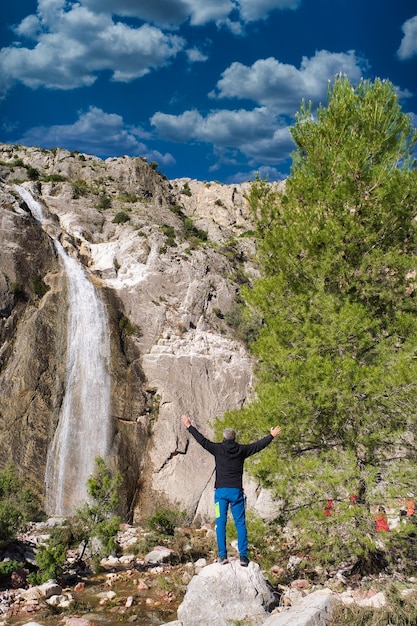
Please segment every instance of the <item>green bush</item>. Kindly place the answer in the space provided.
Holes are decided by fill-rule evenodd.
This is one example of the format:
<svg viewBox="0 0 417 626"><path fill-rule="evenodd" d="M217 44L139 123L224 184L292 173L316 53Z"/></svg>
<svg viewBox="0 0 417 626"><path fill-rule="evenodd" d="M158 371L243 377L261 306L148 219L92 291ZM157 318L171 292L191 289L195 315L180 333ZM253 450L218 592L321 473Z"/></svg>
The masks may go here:
<svg viewBox="0 0 417 626"><path fill-rule="evenodd" d="M133 192L127 192L125 195L121 196L118 198L120 202L127 203L134 203L140 201L137 195Z"/></svg>
<svg viewBox="0 0 417 626"><path fill-rule="evenodd" d="M85 180L79 179L72 184L73 198L73 199L77 199L81 197L85 197L89 192L89 189Z"/></svg>
<svg viewBox="0 0 417 626"><path fill-rule="evenodd" d="M33 279L32 284L33 290L36 295L40 298L42 298L50 289L50 288L44 281L41 277L38 276Z"/></svg>
<svg viewBox="0 0 417 626"><path fill-rule="evenodd" d="M40 511L40 505L33 491L26 485L24 480L18 476L16 467L10 463L0 474L0 543L9 541L15 537L17 532L24 527L29 520L39 519Z"/></svg>
<svg viewBox="0 0 417 626"><path fill-rule="evenodd" d="M106 195L101 195L98 202L96 208L100 209L105 210L110 208L112 204L112 201L110 197Z"/></svg>
<svg viewBox="0 0 417 626"><path fill-rule="evenodd" d="M192 194L190 187L188 182L185 182L183 188L181 191L182 194L190 197Z"/></svg>
<svg viewBox="0 0 417 626"><path fill-rule="evenodd" d="M3 585L7 586L10 579L11 574L16 571L20 570L24 567L23 563L13 560L5 561L0 561L0 585L3 586Z"/></svg>
<svg viewBox="0 0 417 626"><path fill-rule="evenodd" d="M65 563L67 550L69 546L64 542L52 534L51 537L47 545L41 545L38 549L36 555L36 561L38 568L37 572L34 572L29 575L28 579L31 584L41 584L51 579L58 579L63 571L63 567Z"/></svg>
<svg viewBox="0 0 417 626"><path fill-rule="evenodd" d="M185 218L185 216L183 212L183 208L181 206L177 205L171 205L169 208L169 210L183 219Z"/></svg>
<svg viewBox="0 0 417 626"><path fill-rule="evenodd" d="M158 535L163 536L174 536L175 528L184 522L185 513L165 508L156 510L149 521L149 528Z"/></svg>
<svg viewBox="0 0 417 626"><path fill-rule="evenodd" d="M196 227L192 219L186 216L183 221L184 222L184 226L186 237L192 237L197 239L201 241L207 241L208 237L207 232L203 230Z"/></svg>
<svg viewBox="0 0 417 626"><path fill-rule="evenodd" d="M130 216L125 212L123 211L117 212L112 222L116 224L122 224L127 222L130 220Z"/></svg>
<svg viewBox="0 0 417 626"><path fill-rule="evenodd" d="M167 225L163 225L162 227L162 231L166 237L167 239L166 244L171 247L176 246L175 239L175 229L171 226Z"/></svg>
<svg viewBox="0 0 417 626"><path fill-rule="evenodd" d="M14 167L24 167L24 163L22 159L15 159L12 161L8 161L0 160L0 166L13 168Z"/></svg>
<svg viewBox="0 0 417 626"><path fill-rule="evenodd" d="M30 575L29 579L32 584L39 584L51 578L57 579L62 574L68 549L84 544L84 551L95 536L101 543L101 548L92 557L93 561L98 561L102 556L106 556L116 548L116 537L120 524L120 518L113 513L119 502L118 489L122 481L121 475L117 472L114 476L102 458L98 457L95 460L95 469L92 475L87 479L87 490L91 501L85 503L79 508L69 524L56 528L51 531L48 543L39 547L36 556L38 570ZM79 557L83 558L84 554Z"/></svg>
<svg viewBox="0 0 417 626"><path fill-rule="evenodd" d="M34 181L39 179L40 178L40 174L39 171L31 166L26 166L26 168L29 180Z"/></svg>
<svg viewBox="0 0 417 626"><path fill-rule="evenodd" d="M115 538L120 525L120 518L114 513L119 503L118 489L124 480L118 471L114 476L102 457L96 457L95 462L95 470L87 481L87 487L91 502L87 502L77 510L77 515L74 522L78 538L86 547L93 537L97 537L102 542L102 548L97 557L107 555L115 549L116 545Z"/></svg>

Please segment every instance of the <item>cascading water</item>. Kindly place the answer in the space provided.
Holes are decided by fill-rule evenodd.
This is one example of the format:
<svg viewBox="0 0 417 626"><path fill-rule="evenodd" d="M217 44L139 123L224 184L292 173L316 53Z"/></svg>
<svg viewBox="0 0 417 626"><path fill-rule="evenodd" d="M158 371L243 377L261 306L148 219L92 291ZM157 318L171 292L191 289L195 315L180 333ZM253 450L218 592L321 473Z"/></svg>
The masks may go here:
<svg viewBox="0 0 417 626"><path fill-rule="evenodd" d="M109 451L111 430L110 407L110 392L111 380L109 371L110 355L109 329L106 309L80 263L68 255L58 240L52 239L66 274L68 294L67 351L66 362L65 391L57 428L48 452L46 470L46 512L51 515L71 515L88 498L86 482L94 469L95 458L99 456L105 458ZM42 207L24 187L16 186L18 193L26 203L35 219L44 227L45 223Z"/></svg>

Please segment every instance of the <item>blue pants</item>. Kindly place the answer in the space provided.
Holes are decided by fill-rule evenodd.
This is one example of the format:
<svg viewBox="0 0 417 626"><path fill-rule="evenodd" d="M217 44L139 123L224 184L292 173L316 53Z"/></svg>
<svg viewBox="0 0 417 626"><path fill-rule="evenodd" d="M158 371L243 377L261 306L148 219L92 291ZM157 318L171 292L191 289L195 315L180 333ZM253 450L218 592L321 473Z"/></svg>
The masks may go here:
<svg viewBox="0 0 417 626"><path fill-rule="evenodd" d="M216 536L217 540L219 557L223 558L227 556L226 539L226 530L227 516L229 505L231 509L238 536L238 548L240 556L248 557L248 542L245 513L245 504L246 498L243 490L236 488L217 488L214 495L216 520Z"/></svg>

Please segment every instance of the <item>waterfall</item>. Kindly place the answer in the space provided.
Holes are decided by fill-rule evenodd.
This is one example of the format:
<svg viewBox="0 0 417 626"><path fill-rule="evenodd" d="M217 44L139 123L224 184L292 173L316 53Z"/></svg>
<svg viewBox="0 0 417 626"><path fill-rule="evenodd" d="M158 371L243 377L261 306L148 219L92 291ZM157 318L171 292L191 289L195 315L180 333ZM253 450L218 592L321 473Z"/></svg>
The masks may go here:
<svg viewBox="0 0 417 626"><path fill-rule="evenodd" d="M109 370L110 350L108 319L105 307L93 285L88 278L82 265L68 254L57 239L52 239L66 275L68 296L67 345L64 395L57 428L48 451L45 482L46 488L46 512L51 515L71 515L88 498L86 482L94 469L95 458L99 456L105 458L109 451L111 431L110 407L111 399L110 391L111 381ZM41 206L25 188L16 185L18 193L26 203L35 219L44 227L46 221Z"/></svg>

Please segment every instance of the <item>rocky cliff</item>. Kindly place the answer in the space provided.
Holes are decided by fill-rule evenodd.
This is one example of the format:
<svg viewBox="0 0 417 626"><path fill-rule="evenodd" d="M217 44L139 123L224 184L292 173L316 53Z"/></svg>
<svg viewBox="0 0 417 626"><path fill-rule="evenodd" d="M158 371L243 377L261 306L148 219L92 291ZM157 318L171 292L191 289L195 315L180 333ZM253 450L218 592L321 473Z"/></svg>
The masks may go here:
<svg viewBox="0 0 417 626"><path fill-rule="evenodd" d="M65 356L67 348L67 286L62 268L50 239L59 239L65 250L83 265L105 301L110 321L112 398L112 434L110 463L124 475L122 507L130 519L139 519L158 506L180 506L193 515L211 516L213 460L189 439L178 418L186 411L206 434L211 435L213 419L230 409L243 406L251 396L253 364L243 345L236 340L224 317L234 308L240 284L256 273L250 230L250 218L245 197L249 185L230 186L184 179L169 181L144 159L125 157L103 161L95 157L56 149L51 151L0 144L0 467L13 460L43 496L47 451L56 428L65 388ZM41 203L48 222L42 229L17 191L16 183L24 187ZM251 505L263 508L266 496L250 485Z"/></svg>

